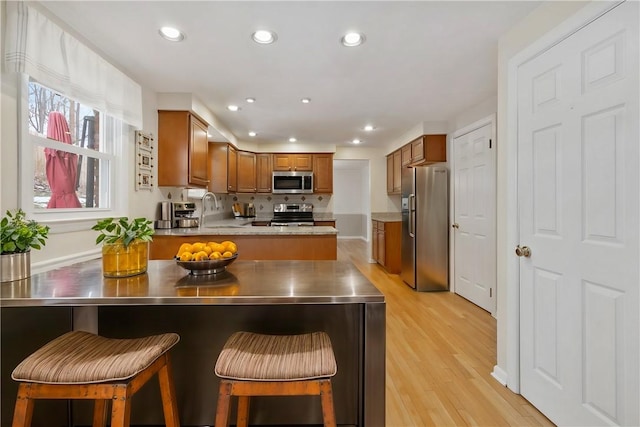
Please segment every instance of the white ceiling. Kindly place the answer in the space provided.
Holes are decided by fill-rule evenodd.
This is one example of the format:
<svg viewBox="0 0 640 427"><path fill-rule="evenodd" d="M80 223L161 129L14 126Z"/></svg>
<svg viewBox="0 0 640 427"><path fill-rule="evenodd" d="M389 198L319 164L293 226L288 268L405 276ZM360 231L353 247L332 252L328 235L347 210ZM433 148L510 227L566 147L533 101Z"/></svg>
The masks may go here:
<svg viewBox="0 0 640 427"><path fill-rule="evenodd" d="M446 121L497 94L497 42L499 37L540 3L524 1L336 1L332 2L310 1L44 1L43 6L87 39L139 83L157 92L191 93L205 104L238 140L258 143L286 143L289 136L296 136L299 145L316 144L350 145L353 138L363 139L362 146L385 146L422 123ZM165 25L175 26L187 34L182 43L170 43L158 36L158 29ZM340 37L351 29L366 34L366 41L361 47L347 48L340 45ZM258 45L249 38L256 29L272 29L279 37L273 45ZM235 114L225 108L232 103L242 106ZM362 127L370 122L377 129L366 133ZM251 129L259 133L254 139L246 135ZM311 97L311 104L300 103L302 97ZM257 98L254 104L245 103L247 97Z"/></svg>

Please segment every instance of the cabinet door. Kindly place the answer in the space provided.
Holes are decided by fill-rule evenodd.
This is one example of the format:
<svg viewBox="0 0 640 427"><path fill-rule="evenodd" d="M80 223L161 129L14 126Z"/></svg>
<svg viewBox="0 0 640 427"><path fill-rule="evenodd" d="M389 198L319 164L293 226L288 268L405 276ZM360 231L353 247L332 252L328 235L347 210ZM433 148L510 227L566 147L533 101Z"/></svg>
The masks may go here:
<svg viewBox="0 0 640 427"><path fill-rule="evenodd" d="M314 221L314 226L327 226L334 227L334 229L336 225L335 221Z"/></svg>
<svg viewBox="0 0 640 427"><path fill-rule="evenodd" d="M414 163L422 161L425 158L424 153L424 137L421 137L411 142L411 162Z"/></svg>
<svg viewBox="0 0 640 427"><path fill-rule="evenodd" d="M401 194L401 174L402 170L401 159L401 152L398 150L393 154L394 160L393 159L394 165L393 184L394 194Z"/></svg>
<svg viewBox="0 0 640 427"><path fill-rule="evenodd" d="M378 259L378 249L379 251L378 244L378 221L372 220L372 259L376 261L377 263Z"/></svg>
<svg viewBox="0 0 640 427"><path fill-rule="evenodd" d="M267 153L260 153L256 155L256 175L257 193L271 193L272 189L272 158L271 154Z"/></svg>
<svg viewBox="0 0 640 427"><path fill-rule="evenodd" d="M185 111L164 111L160 110L158 114L158 186L188 186L189 170L188 166L189 160L189 112Z"/></svg>
<svg viewBox="0 0 640 427"><path fill-rule="evenodd" d="M210 192L219 193L228 193L228 155L229 147L227 143L215 143L213 142L209 144L209 177L210 181L208 187Z"/></svg>
<svg viewBox="0 0 640 427"><path fill-rule="evenodd" d="M209 182L208 175L208 146L207 125L191 114L190 119L190 125L189 180L189 185L207 186Z"/></svg>
<svg viewBox="0 0 640 427"><path fill-rule="evenodd" d="M242 151L237 151L237 193L255 193L257 188L256 183L256 154L252 152Z"/></svg>
<svg viewBox="0 0 640 427"><path fill-rule="evenodd" d="M227 170L227 191L231 193L237 192L237 150L233 146L229 145L228 147Z"/></svg>
<svg viewBox="0 0 640 427"><path fill-rule="evenodd" d="M275 153L272 158L273 164L273 171L288 171L292 170L290 155L288 154Z"/></svg>
<svg viewBox="0 0 640 427"><path fill-rule="evenodd" d="M290 156L291 160L291 164L294 171L313 171L313 156L310 154L291 154Z"/></svg>
<svg viewBox="0 0 640 427"><path fill-rule="evenodd" d="M333 193L333 154L313 154L314 192L319 193Z"/></svg>
<svg viewBox="0 0 640 427"><path fill-rule="evenodd" d="M382 266L386 266L386 247L385 234L384 223L379 223L378 226L378 261Z"/></svg>
<svg viewBox="0 0 640 427"><path fill-rule="evenodd" d="M393 154L389 154L388 156L387 154L387 193L391 195L394 191L394 171Z"/></svg>
<svg viewBox="0 0 640 427"><path fill-rule="evenodd" d="M407 166L411 163L412 159L411 144L407 144L401 148L401 166Z"/></svg>

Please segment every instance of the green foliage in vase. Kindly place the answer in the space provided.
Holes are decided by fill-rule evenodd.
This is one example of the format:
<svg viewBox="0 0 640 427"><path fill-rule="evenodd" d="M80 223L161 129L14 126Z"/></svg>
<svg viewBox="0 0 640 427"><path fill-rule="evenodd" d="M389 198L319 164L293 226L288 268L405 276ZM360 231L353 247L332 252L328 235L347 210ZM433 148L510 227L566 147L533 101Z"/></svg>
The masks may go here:
<svg viewBox="0 0 640 427"><path fill-rule="evenodd" d="M45 241L48 236L49 227L41 225L34 220L27 220L25 212L20 209L13 212L7 211L0 223L0 254L9 254L29 252L32 248L39 250L45 245Z"/></svg>
<svg viewBox="0 0 640 427"><path fill-rule="evenodd" d="M96 245L103 242L109 244L120 243L127 247L134 241L152 241L152 236L154 232L151 221L144 218L137 218L130 221L127 217L117 218L118 219L110 218L100 220L91 229L101 232L96 239Z"/></svg>

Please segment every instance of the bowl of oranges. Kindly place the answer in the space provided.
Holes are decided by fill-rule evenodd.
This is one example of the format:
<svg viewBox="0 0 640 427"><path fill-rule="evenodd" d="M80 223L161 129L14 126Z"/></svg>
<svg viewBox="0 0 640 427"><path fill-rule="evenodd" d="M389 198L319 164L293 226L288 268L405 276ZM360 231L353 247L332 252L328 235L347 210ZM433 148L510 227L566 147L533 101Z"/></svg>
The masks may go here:
<svg viewBox="0 0 640 427"><path fill-rule="evenodd" d="M227 266L233 262L238 257L237 246L233 241L225 241L220 243L216 242L207 242L183 243L180 247L175 257L177 264L184 269L189 270L191 275L201 275L216 274L225 271Z"/></svg>

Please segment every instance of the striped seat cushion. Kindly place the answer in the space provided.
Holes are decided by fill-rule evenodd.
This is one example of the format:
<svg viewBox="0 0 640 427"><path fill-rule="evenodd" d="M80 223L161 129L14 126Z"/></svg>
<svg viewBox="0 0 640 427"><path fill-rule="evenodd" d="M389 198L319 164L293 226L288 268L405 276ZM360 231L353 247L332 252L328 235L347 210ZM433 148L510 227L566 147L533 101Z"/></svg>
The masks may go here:
<svg viewBox="0 0 640 427"><path fill-rule="evenodd" d="M226 342L217 360L215 367L215 374L222 378L241 380L264 381L290 381L329 377L335 375L337 371L337 367L329 336L323 332L317 332L298 335L265 335L246 332L236 332Z"/></svg>
<svg viewBox="0 0 640 427"><path fill-rule="evenodd" d="M78 384L97 383L128 379L145 369L180 340L176 333L170 333L134 339L112 339L81 331L73 331L56 338L39 349L22 361L13 371L12 376L15 381L54 384Z"/></svg>

